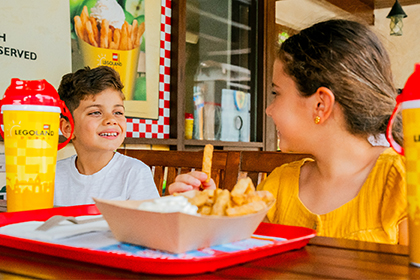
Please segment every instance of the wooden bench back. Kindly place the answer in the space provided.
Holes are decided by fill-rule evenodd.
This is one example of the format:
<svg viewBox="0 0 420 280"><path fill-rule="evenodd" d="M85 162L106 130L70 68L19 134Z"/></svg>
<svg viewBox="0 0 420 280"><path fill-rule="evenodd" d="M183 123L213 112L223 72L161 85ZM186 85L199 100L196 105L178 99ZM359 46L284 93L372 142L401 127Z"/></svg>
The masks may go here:
<svg viewBox="0 0 420 280"><path fill-rule="evenodd" d="M259 151L223 151L215 150L213 155L212 172L211 176L219 188L232 190L238 179L239 178L249 176L253 181L256 186L270 174L275 168L287 163L307 157L313 156L305 154ZM153 174L155 183L160 195L168 195L164 191L164 180L167 186L174 182L177 175L187 173L193 170L201 170L202 166L203 151L170 151L148 150L126 149L117 150L122 154L136 158L142 161L150 167Z"/></svg>
<svg viewBox="0 0 420 280"><path fill-rule="evenodd" d="M203 155L203 151L170 151L148 150L126 149L119 149L118 152L138 159L142 161L150 167L154 177L155 183L160 195L166 195L163 188L165 179L166 176L166 187L173 183L177 175L187 173L193 170L201 170L202 166ZM240 152L232 151L214 151L212 165L212 177L217 185L221 188L229 187L232 188L236 182L239 166Z"/></svg>
<svg viewBox="0 0 420 280"><path fill-rule="evenodd" d="M241 154L239 178L249 176L252 180L255 185L256 186L266 178L275 168L287 163L299 160L303 158L312 157L312 156L307 154L289 153L276 152L264 151L242 151Z"/></svg>

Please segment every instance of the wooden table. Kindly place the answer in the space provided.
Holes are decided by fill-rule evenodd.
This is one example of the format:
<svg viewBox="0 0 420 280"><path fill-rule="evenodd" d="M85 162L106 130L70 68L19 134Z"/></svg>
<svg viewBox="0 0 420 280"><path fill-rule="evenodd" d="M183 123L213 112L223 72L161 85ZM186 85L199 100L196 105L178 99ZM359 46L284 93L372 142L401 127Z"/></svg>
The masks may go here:
<svg viewBox="0 0 420 280"><path fill-rule="evenodd" d="M328 278L370 279L397 278L420 278L420 268L409 265L408 256L408 247L399 245L390 245L321 237L315 237L304 248L279 254L223 269L210 273L179 277L183 279L224 279L228 278L243 279L280 279L301 278L305 279ZM0 279L9 279L6 277L14 277L20 279L32 278L45 279L137 279L141 278L164 279L173 279L177 277L139 274L117 269L95 265L23 251L0 246Z"/></svg>
<svg viewBox="0 0 420 280"><path fill-rule="evenodd" d="M221 279L225 278L246 279L281 279L300 278L307 279L328 278L369 279L400 278L420 279L420 268L409 265L408 252L408 246L392 245L322 237L317 236L311 239L308 245L301 249L291 251L233 266L210 273L179 277L181 279ZM135 279L143 278L164 279L177 279L178 277L140 274L128 271L96 265L24 251L0 246L0 279L31 279L35 278L42 279ZM5 201L0 201L0 213L5 211Z"/></svg>

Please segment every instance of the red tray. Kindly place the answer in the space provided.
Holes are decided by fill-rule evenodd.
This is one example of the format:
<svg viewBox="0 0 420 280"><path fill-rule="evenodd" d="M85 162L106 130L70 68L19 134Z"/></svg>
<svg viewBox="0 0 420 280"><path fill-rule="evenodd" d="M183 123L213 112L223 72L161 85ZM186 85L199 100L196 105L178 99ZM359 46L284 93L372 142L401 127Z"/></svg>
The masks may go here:
<svg viewBox="0 0 420 280"><path fill-rule="evenodd" d="M308 228L300 227L261 223L254 234L275 237L280 237L288 240L273 243L265 246L237 252L217 254L206 258L188 259L160 259L102 251L85 248L79 248L33 240L9 236L0 234L0 246L4 246L59 257L116 268L125 269L137 272L155 274L180 275L195 274L214 271L218 269L238 264L287 251L304 247L308 243L310 239L316 235L314 230ZM94 215L101 214L95 205L84 205L80 206L61 207L50 209L16 212L0 213L0 227L10 224L31 221L44 221L55 215L71 216ZM165 269L161 269L164 265Z"/></svg>

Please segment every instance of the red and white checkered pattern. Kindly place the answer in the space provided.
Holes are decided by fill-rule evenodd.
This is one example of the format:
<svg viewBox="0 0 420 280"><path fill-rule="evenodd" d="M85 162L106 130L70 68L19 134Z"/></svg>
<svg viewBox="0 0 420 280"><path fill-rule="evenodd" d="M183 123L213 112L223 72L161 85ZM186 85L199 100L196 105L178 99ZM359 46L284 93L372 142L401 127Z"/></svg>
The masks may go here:
<svg viewBox="0 0 420 280"><path fill-rule="evenodd" d="M127 137L138 138L161 138L159 139L169 138L170 106L170 70L171 38L171 4L172 0L161 0L161 29L160 60L159 105L159 113L158 120L143 119L127 118Z"/></svg>

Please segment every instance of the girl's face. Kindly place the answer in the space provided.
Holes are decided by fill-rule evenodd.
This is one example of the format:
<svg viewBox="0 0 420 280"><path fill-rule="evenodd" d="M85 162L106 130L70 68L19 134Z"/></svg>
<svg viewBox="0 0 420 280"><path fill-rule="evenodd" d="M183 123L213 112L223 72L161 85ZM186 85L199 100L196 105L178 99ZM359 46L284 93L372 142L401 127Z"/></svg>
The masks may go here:
<svg viewBox="0 0 420 280"><path fill-rule="evenodd" d="M114 89L109 88L94 96L91 96L86 99L81 101L79 106L73 113L75 126L73 144L82 150L91 152L100 151L113 151L119 147L124 140L126 132L126 124L125 111L120 92Z"/></svg>
<svg viewBox="0 0 420 280"><path fill-rule="evenodd" d="M311 97L302 97L299 93L295 83L290 76L286 75L283 70L283 63L277 59L274 64L273 75L273 94L275 94L275 98L271 104L266 108L266 114L272 118L276 126L279 140L280 149L284 152L307 152L306 146L311 143L307 140L311 138L309 125L313 125L314 122L312 117L313 113L311 109L312 99Z"/></svg>

